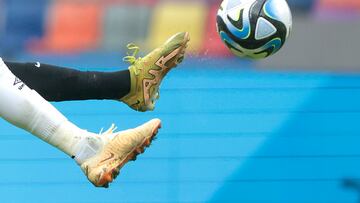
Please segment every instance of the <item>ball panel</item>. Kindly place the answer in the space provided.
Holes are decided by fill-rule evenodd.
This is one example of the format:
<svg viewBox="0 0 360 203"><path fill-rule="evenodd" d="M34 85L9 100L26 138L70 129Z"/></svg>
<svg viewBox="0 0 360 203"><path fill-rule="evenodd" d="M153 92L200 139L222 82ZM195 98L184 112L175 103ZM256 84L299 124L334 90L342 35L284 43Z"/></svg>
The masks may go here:
<svg viewBox="0 0 360 203"><path fill-rule="evenodd" d="M271 36L275 34L277 32L277 28L272 24L264 18L262 17L261 16L258 20L255 32L255 38L256 40L260 40Z"/></svg>

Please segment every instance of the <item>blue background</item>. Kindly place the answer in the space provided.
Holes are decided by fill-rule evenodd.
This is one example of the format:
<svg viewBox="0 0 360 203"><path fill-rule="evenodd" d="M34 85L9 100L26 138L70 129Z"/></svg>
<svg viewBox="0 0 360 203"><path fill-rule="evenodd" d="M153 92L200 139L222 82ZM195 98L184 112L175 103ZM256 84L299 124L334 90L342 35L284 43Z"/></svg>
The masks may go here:
<svg viewBox="0 0 360 203"><path fill-rule="evenodd" d="M62 153L27 133L1 121L0 144L0 202L254 202L329 203L353 203L357 201L357 193L351 189L351 182L356 185L356 179L359 175L360 150L359 146L360 118L360 76L318 73L292 73L253 71L251 63L235 60L201 60L190 57L183 65L171 72L164 82L161 91L161 97L154 112L146 113L135 112L117 101L91 101L55 103L56 107L72 121L81 127L94 132L98 132L114 123L121 129L134 127L152 118L158 117L163 120L163 126L156 141L136 162L132 162L125 166L117 180L107 189L94 188L86 179L76 164ZM80 64L72 57L61 57L62 64L85 70L99 67L92 56L79 56ZM110 57L102 63L111 67L116 63L116 57ZM60 63L58 58L45 57L41 60L51 63ZM88 63L84 63L86 57L89 57ZM221 69L217 68L219 63L223 65ZM118 70L118 67L106 70ZM119 67L127 67L124 63ZM345 184L350 182L350 188Z"/></svg>
<svg viewBox="0 0 360 203"><path fill-rule="evenodd" d="M357 0L345 0L341 3L331 0L288 0L293 16L293 32L283 48L275 55L267 59L254 62L233 58L221 42L215 28L215 14L221 0L194 0L190 1L136 0L89 1L77 0L0 0L0 55L3 59L20 62L42 62L85 70L115 71L125 69L128 65L121 62L127 42L137 42L145 53L162 38L181 30L189 30L192 37L191 51L182 65L167 76L161 88L161 97L154 112L142 113L134 112L125 105L116 101L89 101L54 103L56 107L78 126L93 132L99 132L115 123L119 130L135 127L153 118L162 118L163 126L154 144L136 161L126 165L117 179L109 189L95 188L87 180L75 162L59 151L26 132L0 120L0 203L23 203L138 202L175 202L294 203L355 203L360 201L360 124L360 60L359 53L360 39L360 5ZM96 22L83 23L80 19L100 11ZM92 26L97 27L85 44L76 40L91 30ZM69 40L75 43L61 44Z"/></svg>

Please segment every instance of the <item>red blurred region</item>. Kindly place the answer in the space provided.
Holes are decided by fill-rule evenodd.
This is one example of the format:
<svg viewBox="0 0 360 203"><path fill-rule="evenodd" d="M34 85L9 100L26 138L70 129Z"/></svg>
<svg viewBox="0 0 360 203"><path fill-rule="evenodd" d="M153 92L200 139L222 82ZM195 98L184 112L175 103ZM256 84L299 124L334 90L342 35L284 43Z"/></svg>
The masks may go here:
<svg viewBox="0 0 360 203"><path fill-rule="evenodd" d="M101 0L101 4L109 4L107 5L116 4L126 4L147 6L151 7L155 5L156 5L156 3L160 0Z"/></svg>
<svg viewBox="0 0 360 203"><path fill-rule="evenodd" d="M101 33L101 24L102 8L101 4L94 2L93 3L80 1L72 2L74 1L56 1L49 10L46 25L46 31L43 39L31 41L28 48L33 52L38 53L49 53L54 52L59 53L78 52L96 48L98 45Z"/></svg>
<svg viewBox="0 0 360 203"><path fill-rule="evenodd" d="M203 47L201 51L201 54L206 55L213 57L220 57L229 56L231 55L229 50L221 40L217 31L216 24L216 20L217 12L219 8L219 4L217 3L213 3L210 7L207 20L208 19L206 27L205 36L203 44Z"/></svg>

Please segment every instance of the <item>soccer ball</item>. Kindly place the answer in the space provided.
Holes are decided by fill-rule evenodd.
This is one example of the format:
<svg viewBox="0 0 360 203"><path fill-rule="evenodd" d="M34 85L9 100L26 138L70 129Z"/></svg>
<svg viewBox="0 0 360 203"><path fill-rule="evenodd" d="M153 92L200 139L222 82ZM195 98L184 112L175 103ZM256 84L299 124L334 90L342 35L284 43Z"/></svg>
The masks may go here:
<svg viewBox="0 0 360 203"><path fill-rule="evenodd" d="M292 15L286 0L224 0L221 5L217 17L217 26L218 32L222 40L231 51L234 54L241 57L246 57L254 59L259 59L267 57L279 51L289 36L292 28Z"/></svg>

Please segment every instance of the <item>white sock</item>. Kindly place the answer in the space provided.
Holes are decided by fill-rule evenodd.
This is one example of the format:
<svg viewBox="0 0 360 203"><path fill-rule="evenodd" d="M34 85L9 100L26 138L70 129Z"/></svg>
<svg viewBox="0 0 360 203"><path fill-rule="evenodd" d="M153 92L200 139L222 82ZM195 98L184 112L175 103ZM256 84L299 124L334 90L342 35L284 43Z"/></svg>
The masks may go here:
<svg viewBox="0 0 360 203"><path fill-rule="evenodd" d="M50 144L56 147L76 160L78 164L82 164L87 159L96 154L96 153L102 146L102 141L99 136L81 129L67 120L68 119L35 91L29 88L15 76L11 72L0 57L0 116L9 122L29 132Z"/></svg>

